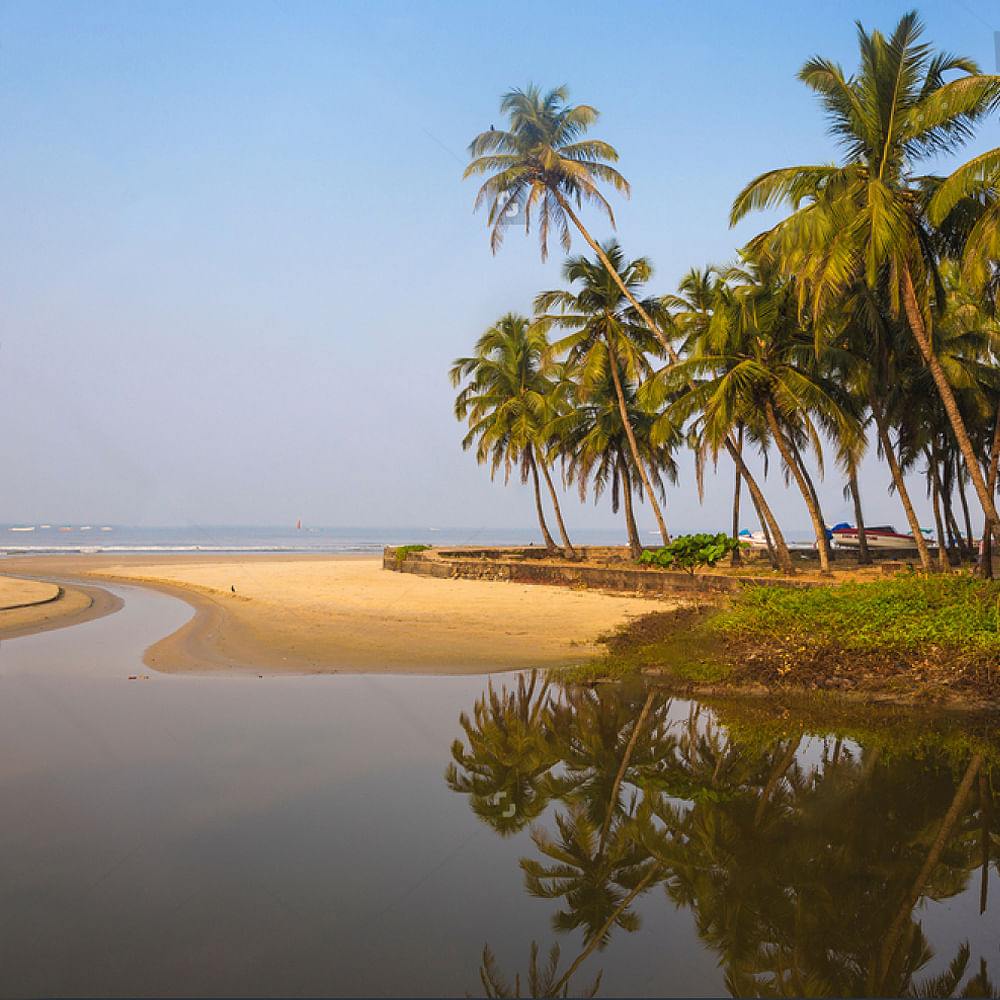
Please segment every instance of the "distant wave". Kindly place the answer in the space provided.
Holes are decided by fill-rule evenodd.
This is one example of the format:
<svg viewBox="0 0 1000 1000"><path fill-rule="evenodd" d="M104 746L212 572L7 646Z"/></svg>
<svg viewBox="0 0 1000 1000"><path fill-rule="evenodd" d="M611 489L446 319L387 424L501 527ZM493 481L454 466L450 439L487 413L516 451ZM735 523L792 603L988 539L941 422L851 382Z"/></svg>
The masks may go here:
<svg viewBox="0 0 1000 1000"><path fill-rule="evenodd" d="M218 553L285 553L382 552L383 543L331 543L323 545L217 545L195 544L159 545L151 544L113 545L32 545L0 546L0 552L8 554L74 553L94 554L99 553L162 553L195 552Z"/></svg>

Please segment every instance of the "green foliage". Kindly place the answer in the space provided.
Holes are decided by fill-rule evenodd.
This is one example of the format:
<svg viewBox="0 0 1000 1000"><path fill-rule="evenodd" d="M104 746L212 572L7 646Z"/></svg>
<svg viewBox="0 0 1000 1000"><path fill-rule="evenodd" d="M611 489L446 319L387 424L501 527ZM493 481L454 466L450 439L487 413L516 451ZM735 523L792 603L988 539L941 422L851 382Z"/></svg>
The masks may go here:
<svg viewBox="0 0 1000 1000"><path fill-rule="evenodd" d="M411 544L397 547L395 551L395 561L400 563L404 561L410 553L428 550L430 546L423 544Z"/></svg>
<svg viewBox="0 0 1000 1000"><path fill-rule="evenodd" d="M742 594L731 611L724 613L712 622L715 629L750 636L797 638L810 643L834 642L846 649L893 648L913 653L932 644L1000 657L1000 582L986 581L967 575L926 576L914 574L871 583L845 583L839 586L804 589L754 588Z"/></svg>
<svg viewBox="0 0 1000 1000"><path fill-rule="evenodd" d="M693 575L696 569L706 566L713 566L723 557L740 547L741 543L736 539L724 533L711 534L698 533L690 535L678 536L670 545L662 547L656 551L644 550L638 561L642 565L667 569L674 568L681 569Z"/></svg>

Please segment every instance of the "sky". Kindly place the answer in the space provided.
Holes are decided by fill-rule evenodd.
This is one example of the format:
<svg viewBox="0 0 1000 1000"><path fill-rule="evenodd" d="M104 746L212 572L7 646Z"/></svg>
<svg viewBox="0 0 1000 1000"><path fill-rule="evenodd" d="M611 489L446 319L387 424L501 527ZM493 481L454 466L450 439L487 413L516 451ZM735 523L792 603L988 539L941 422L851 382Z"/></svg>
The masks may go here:
<svg viewBox="0 0 1000 1000"><path fill-rule="evenodd" d="M555 245L544 264L535 238L512 232L494 257L483 212L474 215L475 180L462 181L470 139L501 119L499 97L513 87L568 85L571 103L591 103L602 115L590 134L616 146L632 198L609 194L624 250L654 262L650 293L669 293L689 268L726 261L772 218L760 213L728 229L731 200L751 178L772 167L837 159L819 107L795 73L817 53L852 69L858 61L854 19L889 32L907 7L878 2L847 9L789 3L510 4L347 2L32 2L0 2L0 112L5 140L0 166L0 413L1 523L220 524L529 528L535 519L531 489L496 480L462 446L448 369L498 317L509 311L529 312L536 292L560 286L561 251ZM927 40L996 72L1000 9L986 0L922 4ZM722 530L729 525L733 473L724 459L699 504L691 459L682 458L680 485L669 489L665 516L673 531ZM885 466L870 460L861 481L870 523L905 521ZM618 528L606 497L581 503L573 489L564 511L570 532ZM773 464L764 488L783 524L808 531L808 512ZM829 520L854 520L831 456L820 492ZM991 119L964 154L1000 145L1000 124ZM583 218L598 239L613 235L607 220L591 209ZM922 481L913 480L921 520L933 524ZM647 508L639 527L656 527Z"/></svg>

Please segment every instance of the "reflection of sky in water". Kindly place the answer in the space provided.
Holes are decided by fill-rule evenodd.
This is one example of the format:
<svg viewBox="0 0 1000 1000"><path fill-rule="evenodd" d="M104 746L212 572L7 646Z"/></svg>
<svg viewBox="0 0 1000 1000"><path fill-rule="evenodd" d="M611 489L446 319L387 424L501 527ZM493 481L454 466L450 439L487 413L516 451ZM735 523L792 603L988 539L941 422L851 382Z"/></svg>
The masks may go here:
<svg viewBox="0 0 1000 1000"><path fill-rule="evenodd" d="M482 677L273 676L163 676L141 666L141 650L187 620L188 606L162 595L122 587L127 606L118 614L74 628L6 642L0 647L0 990L5 994L475 994L481 992L478 971L483 945L488 941L505 976L524 971L533 938L545 957L554 938L561 944L564 969L578 951L578 934L554 936L549 926L556 904L526 895L518 858L536 853L526 831L504 840L473 816L466 797L449 791L442 777L461 712L470 713L487 680ZM699 942L690 910L675 908L659 886L637 903L643 922L637 933L616 932L607 949L588 958L572 983L582 989L603 969L601 995L719 994L725 990L717 957ZM978 918L979 877L973 872L966 892L941 903L924 903L917 915L937 955L921 976L942 969L965 938L1000 973L994 922ZM809 770L821 764L822 741L808 740L798 759ZM689 703L675 701L669 717L683 727ZM151 680L129 682L127 676L144 672ZM993 874L991 910L1000 889Z"/></svg>

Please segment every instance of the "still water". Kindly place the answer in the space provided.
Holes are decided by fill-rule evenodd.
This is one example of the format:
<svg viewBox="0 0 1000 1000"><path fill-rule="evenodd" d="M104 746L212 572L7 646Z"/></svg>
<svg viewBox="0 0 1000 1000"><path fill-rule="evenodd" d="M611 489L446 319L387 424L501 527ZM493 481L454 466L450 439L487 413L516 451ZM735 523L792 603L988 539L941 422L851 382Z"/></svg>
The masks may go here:
<svg viewBox="0 0 1000 1000"><path fill-rule="evenodd" d="M961 731L913 738L835 738L786 717L764 725L724 720L701 706L641 690L561 690L529 677L165 676L142 667L142 650L186 621L191 609L166 595L117 587L124 610L96 622L0 644L0 993L21 995L478 995L557 988L606 996L829 994L996 993L1000 977L997 865L1000 787L988 725L970 743ZM560 948L554 973L548 969L552 946Z"/></svg>

